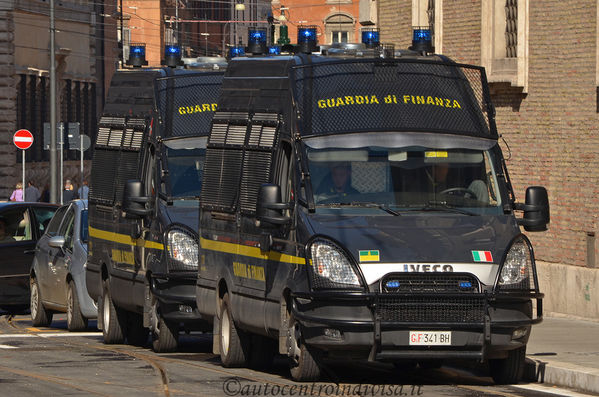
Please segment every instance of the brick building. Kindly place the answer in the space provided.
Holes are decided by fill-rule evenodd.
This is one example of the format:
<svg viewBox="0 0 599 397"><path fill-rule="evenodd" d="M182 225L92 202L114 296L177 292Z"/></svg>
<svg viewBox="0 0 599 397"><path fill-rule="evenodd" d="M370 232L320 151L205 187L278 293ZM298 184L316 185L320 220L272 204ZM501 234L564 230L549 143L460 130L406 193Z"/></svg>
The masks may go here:
<svg viewBox="0 0 599 397"><path fill-rule="evenodd" d="M40 188L50 181L49 168L49 151L43 148L43 124L50 121L49 78L50 61L49 2L42 0L3 0L0 13L0 200L7 200L16 183L21 180L21 154L12 143L12 136L17 129L26 128L34 134L34 145L26 151L27 179L33 179ZM92 3L64 0L55 4L55 36L57 89L57 122L79 123L81 133L94 137L98 114L101 109L109 80L115 68L117 57L116 24L111 16L115 7L105 6L102 2ZM65 164L64 177L79 180L79 152L68 149L68 143L64 155ZM88 151L85 158L90 159L92 154Z"/></svg>
<svg viewBox="0 0 599 397"><path fill-rule="evenodd" d="M543 185L548 189L551 208L551 223L546 233L528 233L534 245L542 288L547 295L546 310L599 319L599 258L596 237L599 233L599 98L599 0L581 0L577 2L516 0L379 0L378 8L382 42L394 42L397 49L410 46L412 26L432 25L436 52L445 54L457 61L485 66L497 114L497 126L505 141L501 143L518 200L523 202L525 187L532 185Z"/></svg>

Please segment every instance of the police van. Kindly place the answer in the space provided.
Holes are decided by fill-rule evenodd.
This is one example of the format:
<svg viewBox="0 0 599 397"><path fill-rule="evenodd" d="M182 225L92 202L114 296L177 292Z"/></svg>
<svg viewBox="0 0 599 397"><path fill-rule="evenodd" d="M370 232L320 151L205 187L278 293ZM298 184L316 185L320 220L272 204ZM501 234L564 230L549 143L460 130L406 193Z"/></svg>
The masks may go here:
<svg viewBox="0 0 599 397"><path fill-rule="evenodd" d="M121 343L126 340L131 344L144 345L151 330L153 350L162 352L176 349L180 330L205 330L206 324L196 309L195 297L198 257L198 230L199 199L202 183L206 142L223 75L223 70L202 71L167 68L131 68L117 71L112 80L94 148L89 199L89 255L86 272L86 283L90 296L98 302L98 327L102 329L105 343Z"/></svg>
<svg viewBox="0 0 599 397"><path fill-rule="evenodd" d="M533 248L523 231L545 231L549 220L548 196L544 187L528 187L525 203L517 203L500 146L484 68L459 64L441 55L431 54L429 32L416 30L412 50L401 51L379 45L373 32L365 32L365 44L333 46L314 56L316 29L299 28L297 52L285 55L257 55L235 58L229 62L207 144L200 218L200 261L197 285L197 308L204 317L213 319L214 351L226 367L267 363L276 352L288 356L293 380L318 380L324 358L354 358L405 365L437 366L447 359L463 359L488 362L496 383L516 382L522 370L531 326L542 319L542 295L539 290ZM259 44L261 33L250 34Z"/></svg>

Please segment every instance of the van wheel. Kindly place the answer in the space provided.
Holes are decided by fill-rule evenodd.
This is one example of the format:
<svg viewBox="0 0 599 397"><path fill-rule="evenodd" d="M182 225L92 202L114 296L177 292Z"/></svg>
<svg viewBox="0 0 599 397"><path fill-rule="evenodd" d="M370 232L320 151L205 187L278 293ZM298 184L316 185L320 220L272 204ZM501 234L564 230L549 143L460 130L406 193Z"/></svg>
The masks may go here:
<svg viewBox="0 0 599 397"><path fill-rule="evenodd" d="M155 301L152 307L152 317L151 321L152 331L152 348L154 352L159 353L171 352L176 350L178 345L178 324L167 323L160 315L158 312L158 305Z"/></svg>
<svg viewBox="0 0 599 397"><path fill-rule="evenodd" d="M221 361L223 366L228 368L235 367L242 367L247 366L249 355L249 340L248 336L238 330L234 323L230 308L231 306L228 293L226 293L223 298L220 314L220 343L219 350Z"/></svg>
<svg viewBox="0 0 599 397"><path fill-rule="evenodd" d="M38 327L46 327L50 325L52 321L53 313L45 309L42 300L39 285L36 278L32 278L30 281L30 309L32 321L32 325Z"/></svg>
<svg viewBox="0 0 599 397"><path fill-rule="evenodd" d="M129 312L127 316L127 341L130 345L137 346L145 346L148 340L148 336L149 330L143 326L143 316L137 313Z"/></svg>
<svg viewBox="0 0 599 397"><path fill-rule="evenodd" d="M516 384L521 378L525 362L526 346L522 347L508 352L508 357L503 359L489 359L489 365L491 375L496 384Z"/></svg>
<svg viewBox="0 0 599 397"><path fill-rule="evenodd" d="M81 331L87 329L88 324L88 320L82 315L79 304L74 282L71 280L68 285L67 296L67 327L69 331Z"/></svg>
<svg viewBox="0 0 599 397"><path fill-rule="evenodd" d="M105 281L103 287L103 293L99 308L99 312L102 316L103 322L103 339L105 344L119 344L123 343L125 339L124 332L126 324L126 314L123 310L116 307L111 298L107 281Z"/></svg>
<svg viewBox="0 0 599 397"><path fill-rule="evenodd" d="M290 364L290 370L291 376L294 381L304 382L311 381L317 381L320 377L321 372L320 367L315 357L316 350L310 349L303 341L299 324L288 312L287 325L288 323L287 339L288 353L291 357Z"/></svg>

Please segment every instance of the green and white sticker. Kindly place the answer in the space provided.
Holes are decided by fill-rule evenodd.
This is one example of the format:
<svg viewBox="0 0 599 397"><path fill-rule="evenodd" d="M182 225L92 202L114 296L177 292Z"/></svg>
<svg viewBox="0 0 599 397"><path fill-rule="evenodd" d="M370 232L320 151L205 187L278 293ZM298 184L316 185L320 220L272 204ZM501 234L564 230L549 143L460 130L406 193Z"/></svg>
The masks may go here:
<svg viewBox="0 0 599 397"><path fill-rule="evenodd" d="M359 256L360 262L375 262L380 261L380 257L379 250L360 250L359 252Z"/></svg>

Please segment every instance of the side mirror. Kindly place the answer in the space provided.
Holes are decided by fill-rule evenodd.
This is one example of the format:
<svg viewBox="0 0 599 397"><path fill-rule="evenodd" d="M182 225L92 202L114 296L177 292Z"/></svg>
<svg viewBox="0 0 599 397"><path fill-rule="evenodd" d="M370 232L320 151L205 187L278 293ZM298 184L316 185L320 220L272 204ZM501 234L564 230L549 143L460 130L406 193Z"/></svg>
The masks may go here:
<svg viewBox="0 0 599 397"><path fill-rule="evenodd" d="M53 236L55 237L51 237L48 241L48 245L51 247L56 248L63 248L64 244L65 244L65 240L64 236Z"/></svg>
<svg viewBox="0 0 599 397"><path fill-rule="evenodd" d="M140 216L146 216L150 214L151 210L146 208L145 204L150 203L150 198L143 195L143 186L141 181L137 180L128 180L125 185L123 196L123 211L129 215Z"/></svg>
<svg viewBox="0 0 599 397"><path fill-rule="evenodd" d="M288 224L291 222L291 217L283 215L283 210L291 208L289 203L282 203L280 187L274 184L263 184L260 188L258 193L257 212L257 218L261 223L265 227Z"/></svg>
<svg viewBox="0 0 599 397"><path fill-rule="evenodd" d="M547 230L547 225L550 221L550 210L547 190L541 186L531 186L526 189L525 204L517 204L516 209L525 211L522 219L518 219L518 223L523 226L526 231L534 232Z"/></svg>

